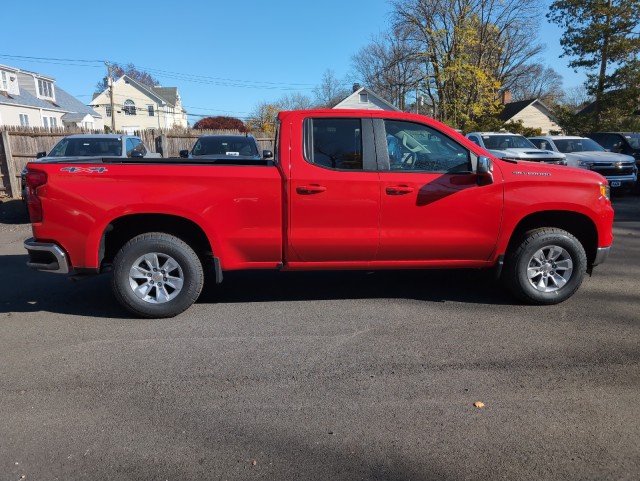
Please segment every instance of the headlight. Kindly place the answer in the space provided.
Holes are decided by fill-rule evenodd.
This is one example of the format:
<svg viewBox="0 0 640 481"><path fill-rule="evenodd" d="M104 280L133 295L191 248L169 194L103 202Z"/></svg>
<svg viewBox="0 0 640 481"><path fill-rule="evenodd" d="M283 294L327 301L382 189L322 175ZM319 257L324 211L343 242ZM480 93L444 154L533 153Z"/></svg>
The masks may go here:
<svg viewBox="0 0 640 481"><path fill-rule="evenodd" d="M600 183L602 184L599 184L601 196L606 198L606 199L610 200L610 189L609 185L607 185Z"/></svg>
<svg viewBox="0 0 640 481"><path fill-rule="evenodd" d="M577 161L577 166L580 167L590 169L592 165L590 162L584 161L579 161L581 160Z"/></svg>

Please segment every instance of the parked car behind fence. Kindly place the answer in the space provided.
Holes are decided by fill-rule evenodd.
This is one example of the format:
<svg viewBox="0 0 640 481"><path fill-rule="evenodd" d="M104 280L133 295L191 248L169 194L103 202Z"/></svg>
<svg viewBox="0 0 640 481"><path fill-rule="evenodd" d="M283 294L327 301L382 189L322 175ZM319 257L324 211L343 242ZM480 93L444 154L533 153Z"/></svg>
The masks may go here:
<svg viewBox="0 0 640 481"><path fill-rule="evenodd" d="M64 137L48 152L38 152L36 156L39 160L45 161L57 158L100 157L145 158L161 158L160 154L151 152L138 136L111 134L77 134ZM21 190L23 202L26 202L26 179L27 167L25 166L21 173Z"/></svg>

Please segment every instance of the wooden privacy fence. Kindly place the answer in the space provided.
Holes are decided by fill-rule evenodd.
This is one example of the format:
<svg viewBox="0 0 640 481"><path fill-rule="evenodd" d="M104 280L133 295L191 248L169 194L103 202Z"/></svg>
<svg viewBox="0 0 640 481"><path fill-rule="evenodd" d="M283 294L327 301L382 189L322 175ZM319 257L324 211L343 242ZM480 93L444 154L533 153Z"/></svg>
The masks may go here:
<svg viewBox="0 0 640 481"><path fill-rule="evenodd" d="M21 195L20 174L26 163L35 160L38 152L49 152L57 142L66 136L74 134L96 134L105 132L78 129L58 128L16 127L0 126L0 196L8 196L19 199ZM161 152L164 157L179 157L179 150L191 150L197 138L203 135L244 135L236 130L207 130L181 129L179 130L152 130L136 132L152 152ZM274 150L274 139L256 135L260 150Z"/></svg>
<svg viewBox="0 0 640 481"><path fill-rule="evenodd" d="M237 130L213 130L175 129L177 130L159 131L150 130L137 133L144 142L148 146L155 152L161 152L164 157L178 157L180 150L191 150L197 139L204 135L245 135ZM260 152L263 150L274 150L274 139L255 135Z"/></svg>

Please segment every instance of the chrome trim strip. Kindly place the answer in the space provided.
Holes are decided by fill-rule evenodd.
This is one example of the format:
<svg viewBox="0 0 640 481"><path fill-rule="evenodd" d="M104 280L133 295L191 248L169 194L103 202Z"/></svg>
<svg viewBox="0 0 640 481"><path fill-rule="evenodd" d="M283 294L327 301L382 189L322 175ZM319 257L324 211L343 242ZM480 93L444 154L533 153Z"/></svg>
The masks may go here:
<svg viewBox="0 0 640 481"><path fill-rule="evenodd" d="M56 262L48 264L44 264L27 262L27 265L33 269L56 273L65 274L69 273L69 267L66 253L58 246L52 243L40 243L31 238L24 241L24 246L27 251L37 251L48 252L54 257Z"/></svg>
<svg viewBox="0 0 640 481"><path fill-rule="evenodd" d="M636 175L634 174L635 175L619 176L604 176L607 180L612 181L625 181L627 182L632 181L636 181L637 179ZM593 172L600 173L596 170L593 170Z"/></svg>
<svg viewBox="0 0 640 481"><path fill-rule="evenodd" d="M596 266L605 262L608 257L611 248L610 246L608 247L600 247L597 249L597 253L593 263L592 266Z"/></svg>

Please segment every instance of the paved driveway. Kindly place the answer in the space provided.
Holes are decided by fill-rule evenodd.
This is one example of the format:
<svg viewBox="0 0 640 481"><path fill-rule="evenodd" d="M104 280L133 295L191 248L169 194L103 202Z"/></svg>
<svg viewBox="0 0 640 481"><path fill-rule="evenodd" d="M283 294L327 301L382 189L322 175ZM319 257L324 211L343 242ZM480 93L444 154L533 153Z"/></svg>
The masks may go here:
<svg viewBox="0 0 640 481"><path fill-rule="evenodd" d="M637 480L640 467L640 197L616 198L615 248L610 257L569 301L553 307L515 305L485 273L452 271L312 274L248 273L228 274L222 287L207 289L197 304L176 319L144 320L130 318L114 303L106 276L73 283L60 276L27 271L22 242L30 233L16 202L0 206L0 480L142 479L157 480L227 479L312 480Z"/></svg>

